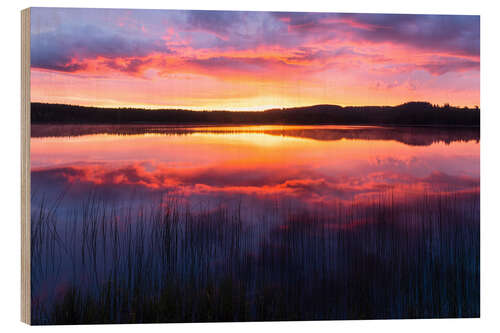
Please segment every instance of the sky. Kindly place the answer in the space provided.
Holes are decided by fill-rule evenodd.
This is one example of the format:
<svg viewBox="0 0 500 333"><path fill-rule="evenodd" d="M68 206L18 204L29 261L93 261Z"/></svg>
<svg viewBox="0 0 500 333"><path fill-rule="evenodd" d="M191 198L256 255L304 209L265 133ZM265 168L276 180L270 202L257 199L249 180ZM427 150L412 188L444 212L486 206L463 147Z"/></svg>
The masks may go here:
<svg viewBox="0 0 500 333"><path fill-rule="evenodd" d="M321 104L354 105L396 105L411 101L427 101L431 103L473 107L480 104L480 16L263 12L157 10L31 8L31 101L109 107L181 108L196 110L256 110Z"/></svg>

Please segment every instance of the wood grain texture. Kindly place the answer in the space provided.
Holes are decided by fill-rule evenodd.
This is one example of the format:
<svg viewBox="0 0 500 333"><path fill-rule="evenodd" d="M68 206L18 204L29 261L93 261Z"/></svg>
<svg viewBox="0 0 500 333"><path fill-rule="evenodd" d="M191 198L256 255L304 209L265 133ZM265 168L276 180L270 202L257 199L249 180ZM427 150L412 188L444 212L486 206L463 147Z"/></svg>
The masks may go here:
<svg viewBox="0 0 500 333"><path fill-rule="evenodd" d="M31 324L31 299L30 242L31 235L30 234L30 35L31 31L30 26L30 8L21 11L21 52L22 56L21 63L21 319L24 323Z"/></svg>

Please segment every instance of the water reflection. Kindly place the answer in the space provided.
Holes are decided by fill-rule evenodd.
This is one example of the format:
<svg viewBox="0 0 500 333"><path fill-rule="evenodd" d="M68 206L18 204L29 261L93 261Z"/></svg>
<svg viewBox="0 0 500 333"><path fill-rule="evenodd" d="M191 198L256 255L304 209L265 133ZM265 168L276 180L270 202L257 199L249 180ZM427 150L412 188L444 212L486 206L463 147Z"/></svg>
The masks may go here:
<svg viewBox="0 0 500 333"><path fill-rule="evenodd" d="M415 141L414 131L424 140L435 143L424 146L412 146L393 140L385 140L396 129L336 127L285 127L260 126L253 128L239 127L230 129L226 127L182 128L161 128L161 134L145 128L149 134L122 135L105 133L70 137L60 136L32 138L31 146L32 168L32 182L34 187L74 187L107 189L108 193L121 192L128 188L138 191L162 191L175 192L197 200L208 199L228 200L232 197L255 197L263 200L275 197L290 199L300 205L327 205L330 201L361 199L386 191L424 192L477 191L479 184L479 144L474 140L468 140L467 133L450 142L440 141L443 136L428 137L424 135L429 129L410 129L406 141ZM322 137L344 133L339 140L321 140L306 138L304 133ZM371 139L345 139L346 135L355 136L359 134ZM190 135L169 135L164 133L182 133ZM129 131L144 130L130 127ZM46 131L39 126L35 131ZM379 134L383 139L375 139Z"/></svg>
<svg viewBox="0 0 500 333"><path fill-rule="evenodd" d="M33 125L31 138L33 314L34 323L59 323L254 320L468 317L479 316L479 132L472 129L397 128L318 126L185 127L159 126L59 126Z"/></svg>
<svg viewBox="0 0 500 333"><path fill-rule="evenodd" d="M276 136L282 136L331 141L345 139L380 140L393 140L410 145L428 145L439 142L449 143L457 141L472 141L479 142L480 134L479 128L475 127L449 128L425 127L390 127L368 126L336 126L332 125L316 126L270 125L240 126L198 126L190 127L170 125L54 125L32 125L31 137L71 137L96 134L133 135L156 134L161 135L184 135L198 133L225 134L240 134L244 133L253 134L264 134Z"/></svg>

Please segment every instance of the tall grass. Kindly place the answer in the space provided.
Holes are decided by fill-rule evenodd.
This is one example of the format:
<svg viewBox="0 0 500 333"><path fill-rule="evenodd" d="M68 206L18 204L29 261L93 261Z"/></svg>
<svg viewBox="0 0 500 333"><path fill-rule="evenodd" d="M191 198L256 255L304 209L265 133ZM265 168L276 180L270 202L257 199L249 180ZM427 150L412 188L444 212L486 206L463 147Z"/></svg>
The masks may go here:
<svg viewBox="0 0 500 333"><path fill-rule="evenodd" d="M479 317L479 194L430 194L417 197L384 195L370 201L333 204L318 210L293 210L279 204L257 223L248 223L240 204L228 208L223 205L194 209L172 196L164 195L149 204L130 206L112 204L93 192L77 209L61 210L60 200L49 206L46 199L37 197L32 214L32 321L36 324L112 323L288 320Z"/></svg>

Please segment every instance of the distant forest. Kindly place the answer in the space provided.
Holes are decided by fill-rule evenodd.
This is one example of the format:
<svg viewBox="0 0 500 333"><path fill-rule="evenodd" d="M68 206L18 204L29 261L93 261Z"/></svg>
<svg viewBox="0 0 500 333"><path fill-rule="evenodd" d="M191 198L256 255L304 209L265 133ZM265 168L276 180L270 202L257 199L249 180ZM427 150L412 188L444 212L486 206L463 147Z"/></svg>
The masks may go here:
<svg viewBox="0 0 500 333"><path fill-rule="evenodd" d="M352 106L344 107L336 105L319 105L303 107L280 109L274 109L258 112L214 111L195 111L175 109L105 108L89 107L59 104L31 103L31 123L97 124L133 124L137 123L186 124L344 124L401 125L480 126L480 111L477 107L473 109L454 107L447 104L440 106L425 102L409 102L398 106L368 106L356 107Z"/></svg>

